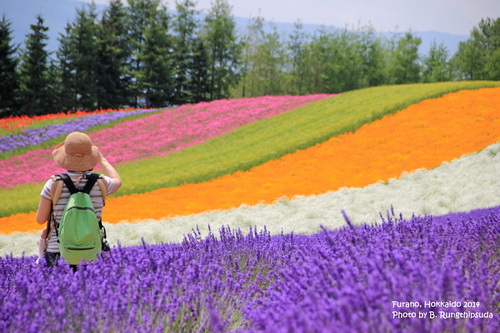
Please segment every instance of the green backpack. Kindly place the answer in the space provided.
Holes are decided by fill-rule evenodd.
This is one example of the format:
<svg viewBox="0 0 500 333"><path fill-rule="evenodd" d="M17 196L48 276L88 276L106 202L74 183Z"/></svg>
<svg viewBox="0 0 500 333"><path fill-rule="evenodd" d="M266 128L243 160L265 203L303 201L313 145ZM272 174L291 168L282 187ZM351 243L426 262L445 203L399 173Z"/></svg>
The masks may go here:
<svg viewBox="0 0 500 333"><path fill-rule="evenodd" d="M93 173L87 176L87 183L83 189L77 189L70 177L66 174L59 175L71 194L68 202L65 207L56 233L59 241L60 254L65 261L73 265L81 264L82 260L89 261L94 260L101 254L102 248L101 224L96 215L92 201L89 194L100 175Z"/></svg>

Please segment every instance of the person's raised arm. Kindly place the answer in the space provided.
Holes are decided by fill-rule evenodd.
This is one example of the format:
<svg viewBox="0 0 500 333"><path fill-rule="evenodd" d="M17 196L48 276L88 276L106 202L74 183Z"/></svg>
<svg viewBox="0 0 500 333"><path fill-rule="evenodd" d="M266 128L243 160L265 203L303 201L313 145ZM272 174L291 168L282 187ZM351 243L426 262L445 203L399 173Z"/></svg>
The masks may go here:
<svg viewBox="0 0 500 333"><path fill-rule="evenodd" d="M104 174L112 179L114 183L114 185L110 194L114 193L121 187L122 183L121 179L118 173L115 169L106 159L101 153L99 153L100 157L100 161L99 162L101 166L102 170Z"/></svg>

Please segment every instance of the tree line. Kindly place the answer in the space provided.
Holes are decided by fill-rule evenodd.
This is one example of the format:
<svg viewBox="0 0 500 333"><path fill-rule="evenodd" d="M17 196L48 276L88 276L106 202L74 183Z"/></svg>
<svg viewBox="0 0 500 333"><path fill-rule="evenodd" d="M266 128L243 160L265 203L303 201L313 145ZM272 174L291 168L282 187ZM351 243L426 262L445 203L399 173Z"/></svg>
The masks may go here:
<svg viewBox="0 0 500 333"><path fill-rule="evenodd" d="M427 55L420 56L418 50L422 41L410 31L385 39L370 26L353 29L338 29L323 27L311 34L305 32L300 22L295 22L293 31L285 36L279 33L276 26L259 16L250 19L245 31L238 32L227 0L214 0L207 14L202 16L193 0L176 0L174 15L158 0L127 0L128 7L119 0L111 0L102 14L97 12L95 4L86 5L77 10L75 20L67 23L64 32L60 33L58 50L53 53L47 51L48 30L41 15L37 16L23 48L12 43L11 23L4 15L0 23L0 117L15 115L38 115L71 110L93 110L98 108L141 107L159 107L234 97L291 94L334 93L378 85L457 80L500 80L500 19L483 19L471 32L470 38L460 44L456 53L451 55L444 45L434 42Z"/></svg>

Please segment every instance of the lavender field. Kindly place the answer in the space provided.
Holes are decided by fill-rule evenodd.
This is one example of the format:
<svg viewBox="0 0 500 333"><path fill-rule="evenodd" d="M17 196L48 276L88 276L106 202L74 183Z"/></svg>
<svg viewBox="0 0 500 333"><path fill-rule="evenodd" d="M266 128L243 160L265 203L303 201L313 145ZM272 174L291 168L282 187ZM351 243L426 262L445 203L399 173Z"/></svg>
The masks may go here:
<svg viewBox="0 0 500 333"><path fill-rule="evenodd" d="M325 230L313 235L286 234L271 236L266 230L246 232L225 227L203 239L195 230L186 236L182 244L143 245L130 247L115 247L97 263L75 273L63 263L54 269L36 265L33 257L5 257L0 259L0 332L161 332L165 331L204 332L401 332L498 332L500 295L500 207L459 214L419 217L404 220L392 212L381 216L381 224L374 226L354 226L346 219L349 226L336 230Z"/></svg>

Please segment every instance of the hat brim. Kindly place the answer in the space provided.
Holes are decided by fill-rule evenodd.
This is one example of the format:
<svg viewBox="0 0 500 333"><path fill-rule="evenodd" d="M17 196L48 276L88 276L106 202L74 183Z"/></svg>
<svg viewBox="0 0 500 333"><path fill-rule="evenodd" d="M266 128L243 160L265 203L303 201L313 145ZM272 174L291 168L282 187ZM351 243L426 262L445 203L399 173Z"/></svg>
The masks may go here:
<svg viewBox="0 0 500 333"><path fill-rule="evenodd" d="M99 151L96 145L92 145L92 150L90 154L73 156L68 156L64 148L64 142L62 142L56 146L52 153L53 159L61 168L72 171L85 171L93 169L97 165L99 158Z"/></svg>

